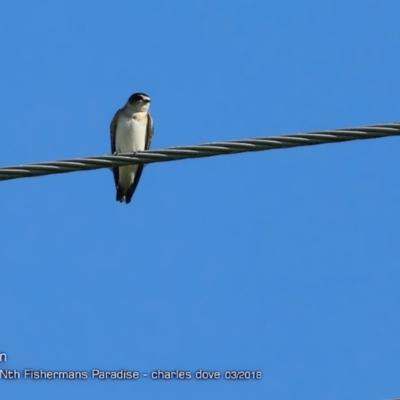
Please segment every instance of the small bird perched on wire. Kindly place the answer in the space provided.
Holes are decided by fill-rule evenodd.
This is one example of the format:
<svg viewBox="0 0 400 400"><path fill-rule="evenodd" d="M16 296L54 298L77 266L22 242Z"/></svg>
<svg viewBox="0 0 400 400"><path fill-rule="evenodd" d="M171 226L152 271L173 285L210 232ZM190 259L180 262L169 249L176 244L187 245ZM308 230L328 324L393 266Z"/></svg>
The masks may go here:
<svg viewBox="0 0 400 400"><path fill-rule="evenodd" d="M112 154L125 153L132 153L149 149L154 131L153 120L148 111L150 106L150 97L143 93L135 93L130 96L125 106L117 111L113 118L110 126ZM122 203L129 204L136 189L145 165L141 164L139 165L131 165L118 167L114 167L113 171L116 188L116 200Z"/></svg>

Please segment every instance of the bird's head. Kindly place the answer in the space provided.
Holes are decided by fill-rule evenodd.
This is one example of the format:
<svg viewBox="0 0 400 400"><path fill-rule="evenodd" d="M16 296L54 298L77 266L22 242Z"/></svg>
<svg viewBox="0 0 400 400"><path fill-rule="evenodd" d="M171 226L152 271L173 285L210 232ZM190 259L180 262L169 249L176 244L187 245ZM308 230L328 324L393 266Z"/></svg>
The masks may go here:
<svg viewBox="0 0 400 400"><path fill-rule="evenodd" d="M130 96L126 105L133 109L133 111L138 112L147 112L150 106L150 102L151 100L149 96L143 93L135 93Z"/></svg>

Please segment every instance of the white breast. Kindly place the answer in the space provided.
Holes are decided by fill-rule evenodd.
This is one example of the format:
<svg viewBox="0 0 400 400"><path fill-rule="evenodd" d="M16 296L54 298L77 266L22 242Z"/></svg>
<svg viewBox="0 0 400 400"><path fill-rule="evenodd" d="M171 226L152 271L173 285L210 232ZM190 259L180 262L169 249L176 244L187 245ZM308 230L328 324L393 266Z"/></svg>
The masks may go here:
<svg viewBox="0 0 400 400"><path fill-rule="evenodd" d="M118 122L116 131L115 140L115 145L117 153L140 151L145 149L146 135L146 128L147 122L144 118L139 120L132 118L128 118L124 116L121 116Z"/></svg>
<svg viewBox="0 0 400 400"><path fill-rule="evenodd" d="M147 119L145 118L137 119L121 116L118 122L115 137L115 148L118 153L129 153L137 151L145 150L146 138L146 131ZM138 166L139 165L130 165L130 166L119 167L119 184L126 189L133 183Z"/></svg>

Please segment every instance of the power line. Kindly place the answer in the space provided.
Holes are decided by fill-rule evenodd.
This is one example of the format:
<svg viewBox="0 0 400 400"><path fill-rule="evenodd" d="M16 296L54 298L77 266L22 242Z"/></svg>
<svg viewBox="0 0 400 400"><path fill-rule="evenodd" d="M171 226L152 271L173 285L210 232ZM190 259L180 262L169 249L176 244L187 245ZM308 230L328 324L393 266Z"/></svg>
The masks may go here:
<svg viewBox="0 0 400 400"><path fill-rule="evenodd" d="M273 136L241 140L209 143L189 146L174 147L158 150L149 150L132 154L124 154L70 159L57 161L14 166L0 168L0 180L7 180L19 178L97 169L134 164L148 164L153 163L230 154L305 146L349 141L361 139L370 139L400 135L400 123L359 127L334 130L321 131L292 135Z"/></svg>

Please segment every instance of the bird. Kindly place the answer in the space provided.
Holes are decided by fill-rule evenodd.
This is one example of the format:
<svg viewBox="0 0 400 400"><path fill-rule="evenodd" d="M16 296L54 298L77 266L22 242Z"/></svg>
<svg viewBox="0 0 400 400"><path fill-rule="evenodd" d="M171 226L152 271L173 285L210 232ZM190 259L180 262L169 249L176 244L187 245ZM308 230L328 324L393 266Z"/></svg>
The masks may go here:
<svg viewBox="0 0 400 400"><path fill-rule="evenodd" d="M115 113L110 125L111 147L112 154L125 153L134 153L139 151L148 150L150 147L154 132L153 120L149 112L150 103L151 101L150 96L144 93L134 93L129 98L125 105ZM144 168L144 164L136 164L112 168L116 189L116 201L123 203L129 204L140 180Z"/></svg>

